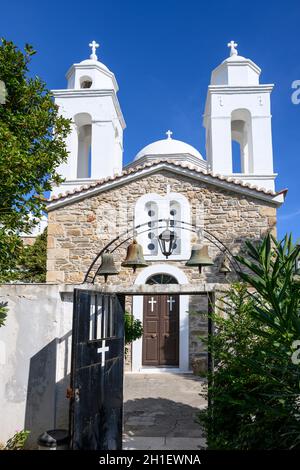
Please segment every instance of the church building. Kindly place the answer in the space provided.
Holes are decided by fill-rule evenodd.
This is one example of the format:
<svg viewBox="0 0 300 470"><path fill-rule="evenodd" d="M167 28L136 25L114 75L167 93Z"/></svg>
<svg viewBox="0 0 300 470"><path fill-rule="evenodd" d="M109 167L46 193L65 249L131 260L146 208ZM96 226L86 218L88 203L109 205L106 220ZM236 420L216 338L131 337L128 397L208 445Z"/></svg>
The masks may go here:
<svg viewBox="0 0 300 470"><path fill-rule="evenodd" d="M204 156L190 144L182 141L169 130L162 129L161 139L144 146L127 166L123 166L123 133L126 125L117 95L118 84L114 74L96 56L97 43L93 41L90 45L92 52L89 59L72 65L66 75L67 89L54 90L53 95L62 115L72 121L71 130L66 143L69 154L68 161L57 170L66 180L58 187L54 188L48 203L48 234L47 283L59 284L84 285L92 281L100 290L132 292L126 299L126 307L143 325L143 337L133 343L128 360L128 369L135 372L166 370L182 372L190 371L194 360L205 356L205 348L200 339L207 329L207 320L203 316L209 307L206 292L226 286L236 278L232 256L240 253L246 240L258 240L268 232L276 233L276 209L284 202L285 191L276 191L273 160L270 99L273 85L259 83L261 70L253 61L238 54L236 42L229 42L230 56L213 70L208 88L203 120L206 134L206 155ZM152 295L150 286L167 285L165 295ZM238 173L234 161L233 141L239 149ZM193 289L203 293L201 297L193 295ZM105 261L109 264L110 272L105 272ZM132 262L132 253L138 261ZM101 256L96 257L105 248ZM140 292L145 295L133 295Z"/></svg>

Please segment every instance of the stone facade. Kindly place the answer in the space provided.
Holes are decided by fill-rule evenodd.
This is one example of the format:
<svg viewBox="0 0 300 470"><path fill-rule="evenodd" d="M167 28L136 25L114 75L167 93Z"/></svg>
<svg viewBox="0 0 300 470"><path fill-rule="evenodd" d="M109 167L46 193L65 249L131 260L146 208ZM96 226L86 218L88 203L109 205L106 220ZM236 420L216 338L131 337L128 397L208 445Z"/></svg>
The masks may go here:
<svg viewBox="0 0 300 470"><path fill-rule="evenodd" d="M165 195L168 184L174 192L178 192L186 196L190 204L193 224L200 221L204 228L212 232L236 254L246 239L257 240L268 231L276 231L276 209L273 204L236 193L223 190L208 184L194 181L184 176L175 176L170 172L164 171L158 174L142 178L128 184L82 200L56 209L49 212L48 241L47 282L70 283L82 282L85 274L90 264L98 252L116 235L133 226L134 207L137 199L151 188L151 192ZM215 266L206 269L202 277L202 282L223 282L223 276L217 272L217 261ZM117 278L118 284L127 285L132 285L136 275L129 269L122 268ZM191 283L199 282L199 274L195 269L187 268L184 262L173 262L184 270ZM118 268L126 255L126 244L115 251L115 258ZM217 260L220 254L218 249L210 243L210 254ZM117 279L109 278L108 283L115 283Z"/></svg>
<svg viewBox="0 0 300 470"><path fill-rule="evenodd" d="M166 188L170 187L173 192L181 193L188 199L191 210L191 222L199 224L219 238L234 254L239 253L246 239L258 240L268 231L275 233L276 221L276 210L273 204L232 191L223 190L211 184L195 181L187 177L174 175L166 170L154 175L141 178L137 181L107 191L49 211L47 281L57 283L78 283L82 282L90 264L99 251L118 234L133 226L135 204L138 198L149 191L162 195L166 194ZM198 313L207 311L207 298L191 296L189 306L189 346L190 365L195 358L205 354L205 349L200 337L206 332L207 320ZM218 270L222 258L219 248L206 240L209 246L209 252L215 262L214 266L207 267L200 276L197 269L185 267L185 261L168 260L168 264L176 266L184 272L190 284L217 283L227 283L235 277L231 272L226 278ZM131 269L121 268L121 262L125 259L128 242L114 252L114 259L121 274L108 278L108 284L116 284L125 288L134 284L137 273L133 273ZM130 310L130 299L127 299L127 310ZM103 279L97 278L96 283L104 283Z"/></svg>

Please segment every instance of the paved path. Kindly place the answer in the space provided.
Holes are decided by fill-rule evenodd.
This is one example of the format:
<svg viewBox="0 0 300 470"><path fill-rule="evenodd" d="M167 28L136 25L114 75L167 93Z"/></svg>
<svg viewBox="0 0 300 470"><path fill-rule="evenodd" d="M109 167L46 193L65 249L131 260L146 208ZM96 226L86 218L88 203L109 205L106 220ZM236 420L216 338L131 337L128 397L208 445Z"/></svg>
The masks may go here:
<svg viewBox="0 0 300 470"><path fill-rule="evenodd" d="M152 374L136 374L126 373L125 377L124 392L124 440L123 449L160 450L187 450L198 449L206 447L201 428L195 421L199 409L206 406L205 399L198 395L203 389L203 380L190 374L174 374L168 373Z"/></svg>

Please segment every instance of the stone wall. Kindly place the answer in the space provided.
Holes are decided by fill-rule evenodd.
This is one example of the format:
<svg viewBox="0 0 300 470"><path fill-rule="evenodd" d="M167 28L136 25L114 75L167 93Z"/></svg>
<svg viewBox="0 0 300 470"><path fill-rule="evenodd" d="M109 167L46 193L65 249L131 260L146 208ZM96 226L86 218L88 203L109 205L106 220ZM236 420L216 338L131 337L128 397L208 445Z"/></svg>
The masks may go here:
<svg viewBox="0 0 300 470"><path fill-rule="evenodd" d="M172 192L178 192L184 195L189 201L191 207L192 223L202 223L204 228L211 231L235 253L239 252L245 239L258 239L269 230L275 231L276 223L276 210L273 205L263 201L236 193L221 189L209 184L193 181L189 177L175 176L170 172L164 171L160 173L145 177L125 185L59 208L49 212L47 282L70 283L81 283L90 264L98 252L115 236L133 225L134 206L139 197L149 191L161 194L166 194L168 184ZM210 253L215 261L215 266L207 268L201 278L195 269L187 268L184 261L167 261L183 269L191 283L204 282L223 282L223 276L217 272L220 262L220 250L208 242ZM136 276L130 269L121 269L120 265L126 254L126 245L114 252L117 267L122 271L117 277L111 277L108 282L121 284L125 286L133 284ZM98 278L97 282L103 282Z"/></svg>

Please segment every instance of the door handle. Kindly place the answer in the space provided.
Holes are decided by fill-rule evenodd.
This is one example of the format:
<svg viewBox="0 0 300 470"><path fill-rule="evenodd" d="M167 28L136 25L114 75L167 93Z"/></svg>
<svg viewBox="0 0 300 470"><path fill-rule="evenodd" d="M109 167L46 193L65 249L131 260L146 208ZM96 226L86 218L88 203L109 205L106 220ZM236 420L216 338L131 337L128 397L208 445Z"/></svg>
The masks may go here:
<svg viewBox="0 0 300 470"><path fill-rule="evenodd" d="M155 334L151 334L151 338L156 338L158 336Z"/></svg>
<svg viewBox="0 0 300 470"><path fill-rule="evenodd" d="M167 338L171 335L168 334L164 334L164 337Z"/></svg>

